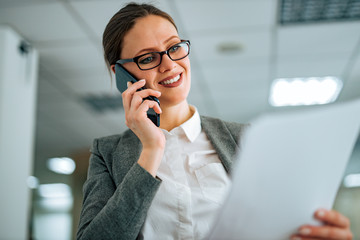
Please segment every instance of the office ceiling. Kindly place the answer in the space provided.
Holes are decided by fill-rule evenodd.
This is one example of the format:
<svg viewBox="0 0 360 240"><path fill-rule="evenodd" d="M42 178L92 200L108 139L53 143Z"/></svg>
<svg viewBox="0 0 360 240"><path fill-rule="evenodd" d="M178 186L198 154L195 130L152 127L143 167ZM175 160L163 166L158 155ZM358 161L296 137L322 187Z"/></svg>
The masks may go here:
<svg viewBox="0 0 360 240"><path fill-rule="evenodd" d="M360 21L343 21L281 25L277 23L279 3L275 0L160 0L151 2L172 15L177 23L182 39L191 39L192 89L188 101L197 107L201 114L218 117L230 121L247 122L262 112L274 110L267 103L269 88L272 80L279 77L336 76L344 80L344 87L339 98L340 101L360 97ZM30 45L38 50L40 56L36 138L35 172L41 181L48 181L53 175L45 167L45 162L48 157L67 156L89 149L93 139L97 137L119 133L126 129L122 107L96 111L83 100L88 97L119 98L114 82L106 69L103 59L101 41L103 29L112 15L126 3L122 0L0 0L0 24L8 24L26 39ZM353 162L349 171L360 171L360 158Z"/></svg>

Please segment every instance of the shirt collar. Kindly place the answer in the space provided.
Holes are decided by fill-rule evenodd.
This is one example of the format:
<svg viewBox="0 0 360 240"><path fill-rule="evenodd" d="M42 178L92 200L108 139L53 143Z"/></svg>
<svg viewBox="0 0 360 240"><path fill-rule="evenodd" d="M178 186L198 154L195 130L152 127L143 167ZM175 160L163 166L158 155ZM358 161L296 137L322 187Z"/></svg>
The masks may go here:
<svg viewBox="0 0 360 240"><path fill-rule="evenodd" d="M194 111L194 113L191 118L179 126L181 128L182 128L190 142L194 142L201 132L201 121L200 116L196 107L192 106L190 106Z"/></svg>

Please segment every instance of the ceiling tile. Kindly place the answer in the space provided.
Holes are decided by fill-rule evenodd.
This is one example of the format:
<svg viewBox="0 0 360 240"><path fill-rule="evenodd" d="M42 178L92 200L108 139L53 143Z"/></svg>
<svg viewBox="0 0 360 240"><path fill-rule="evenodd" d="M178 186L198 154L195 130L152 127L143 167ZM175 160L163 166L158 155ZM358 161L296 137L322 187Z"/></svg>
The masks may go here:
<svg viewBox="0 0 360 240"><path fill-rule="evenodd" d="M98 123L108 130L107 132L104 132L103 136L116 134L121 133L126 130L128 129L128 128L125 123L125 115L124 111L120 110L116 111L106 111L100 114L94 114L93 117Z"/></svg>
<svg viewBox="0 0 360 240"><path fill-rule="evenodd" d="M260 0L224 1L216 1L212 0L204 1L182 0L177 0L175 1L183 26L188 33L199 31L221 31L227 29L256 27L263 26L272 26L275 24L276 0Z"/></svg>
<svg viewBox="0 0 360 240"><path fill-rule="evenodd" d="M38 105L44 104L48 104L52 102L61 102L64 100L69 100L67 93L66 93L57 87L57 85L54 85L52 81L50 81L43 79L39 79L38 84L38 88L37 97Z"/></svg>
<svg viewBox="0 0 360 240"><path fill-rule="evenodd" d="M190 36L191 42L192 52L200 62L206 64L210 61L214 61L218 64L225 64L234 62L234 61L247 63L249 61L253 60L257 61L257 57L267 57L270 55L271 47L271 34L270 30L259 30L261 31L241 32L237 31L232 33L213 35L215 34L206 34ZM223 45L235 45L239 45L240 51L230 51L228 52L220 51L220 47Z"/></svg>
<svg viewBox="0 0 360 240"><path fill-rule="evenodd" d="M32 5L45 4L51 2L55 2L59 0L0 0L0 6L3 7L12 7L28 5Z"/></svg>
<svg viewBox="0 0 360 240"><path fill-rule="evenodd" d="M94 139L97 138L106 136L117 133L115 131L111 132L107 127L96 121L96 118L92 117L89 117L91 118L74 120L66 119L60 123L67 126L71 126L71 130L72 130L77 134L82 137L83 141L82 142L82 148L90 148Z"/></svg>
<svg viewBox="0 0 360 240"><path fill-rule="evenodd" d="M84 68L95 68L99 69L100 66L103 70L105 64L103 58L102 54L97 47L96 47L89 41L84 41L80 44L54 47L47 47L39 48L40 58L40 63L45 66L49 70L60 69L64 71L64 72L69 69Z"/></svg>
<svg viewBox="0 0 360 240"><path fill-rule="evenodd" d="M226 66L221 65L220 67L211 67L204 68L204 75L209 87L209 94L215 99L214 103L220 118L231 120L247 121L252 117L265 109L267 102L269 79L268 81L269 67L266 61L260 61L256 64L242 64L236 65L233 63ZM233 109L235 105L237 109Z"/></svg>
<svg viewBox="0 0 360 240"><path fill-rule="evenodd" d="M92 117L92 112L86 107L85 103L80 102L76 99L68 98L64 97L62 100L52 101L50 97L45 103L45 101L39 102L38 109L39 113L43 116L50 121L62 121L68 119L70 120L87 119Z"/></svg>
<svg viewBox="0 0 360 240"><path fill-rule="evenodd" d="M0 9L0 23L8 24L13 27L24 37L31 42L42 41L46 41L66 39L85 39L86 37L81 27L74 21L72 16L67 11L61 3L56 2L56 3L49 2L45 4L40 4L28 5L26 4L15 7L5 7Z"/></svg>
<svg viewBox="0 0 360 240"><path fill-rule="evenodd" d="M105 74L100 74L89 76L85 76L70 78L64 78L62 81L65 85L71 89L75 94L83 95L88 94L98 94L102 93L113 94L120 94L117 89L115 81L113 81L107 73L103 73Z"/></svg>
<svg viewBox="0 0 360 240"><path fill-rule="evenodd" d="M105 5L103 1L72 1L68 3L71 4L80 16L84 19L87 24L93 31L97 36L101 37L108 22L113 15L124 5L124 1L106 1Z"/></svg>
<svg viewBox="0 0 360 240"><path fill-rule="evenodd" d="M113 15L129 1L110 0L108 1L98 0L92 1L71 1L70 3L78 13L85 21L91 29L95 32L97 36L101 37L107 24ZM157 0L150 3L154 4L163 10L169 12L170 8L165 0ZM133 2L143 3L145 1L137 0Z"/></svg>
<svg viewBox="0 0 360 240"><path fill-rule="evenodd" d="M38 95L52 96L58 94L59 94L59 89L55 86L49 81L48 81L44 78L40 77L38 81Z"/></svg>
<svg viewBox="0 0 360 240"><path fill-rule="evenodd" d="M328 54L326 55L312 55L297 57L279 57L277 63L275 76L276 78L289 77L315 77L332 76L336 76L341 78L344 71L349 58L349 54Z"/></svg>
<svg viewBox="0 0 360 240"><path fill-rule="evenodd" d="M253 64L246 64L242 63L232 62L228 64L220 65L219 63L218 67L213 67L217 64L208 64L203 66L203 72L205 79L209 84L210 87L215 90L231 87L237 88L241 91L246 91L247 89L256 88L260 85L266 85L268 82L269 67L267 59L259 59L257 63Z"/></svg>
<svg viewBox="0 0 360 240"><path fill-rule="evenodd" d="M356 98L360 98L360 49L358 49L357 52L357 57L353 60L355 61L350 63L349 71L345 84L345 85L338 99L345 100ZM359 46L360 48L360 43Z"/></svg>
<svg viewBox="0 0 360 240"><path fill-rule="evenodd" d="M359 22L344 22L342 23L312 24L278 28L278 55L283 56L287 55L289 56L296 55L303 56L336 53L351 53L355 47L360 38L360 26Z"/></svg>
<svg viewBox="0 0 360 240"><path fill-rule="evenodd" d="M220 91L215 93L218 100L215 104L218 110L218 114L213 116L229 121L233 121L242 123L246 123L251 121L254 117L266 111L268 106L267 99L267 88L259 88L246 91L238 91L230 87L225 91Z"/></svg>
<svg viewBox="0 0 360 240"><path fill-rule="evenodd" d="M105 77L106 81L111 81L111 78L107 69L104 62L104 61L99 60L99 65L91 67L89 67L85 64L77 65L70 69L65 69L61 68L57 69L51 69L51 74L57 79L65 80L66 82L66 79L85 78L94 76L98 76L100 75Z"/></svg>

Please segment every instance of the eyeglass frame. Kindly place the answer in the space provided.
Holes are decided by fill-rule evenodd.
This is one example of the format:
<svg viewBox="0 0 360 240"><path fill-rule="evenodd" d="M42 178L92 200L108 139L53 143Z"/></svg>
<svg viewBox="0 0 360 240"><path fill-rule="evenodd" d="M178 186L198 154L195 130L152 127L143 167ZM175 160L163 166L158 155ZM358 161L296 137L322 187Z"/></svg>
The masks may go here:
<svg viewBox="0 0 360 240"><path fill-rule="evenodd" d="M120 59L115 62L122 65L122 64L130 62L135 62L139 69L143 71L153 69L159 66L162 62L163 55L165 54L173 61L177 61L186 58L190 53L190 45L191 45L189 40L182 40L178 43L173 45L166 50L164 51L155 52L151 52L140 55L133 58L125 59ZM159 64L153 67L147 69L143 69L139 66L138 59L139 59L143 56L154 53L160 54L160 60ZM183 57L175 60L170 56L169 51L171 48L182 43L186 43L188 46L188 54Z"/></svg>

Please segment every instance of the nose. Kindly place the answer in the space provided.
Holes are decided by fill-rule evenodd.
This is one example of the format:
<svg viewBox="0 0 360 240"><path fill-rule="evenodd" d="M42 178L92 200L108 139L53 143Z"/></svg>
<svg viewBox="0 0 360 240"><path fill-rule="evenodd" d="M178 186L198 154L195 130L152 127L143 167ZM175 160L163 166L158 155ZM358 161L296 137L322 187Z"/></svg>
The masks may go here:
<svg viewBox="0 0 360 240"><path fill-rule="evenodd" d="M170 58L167 54L165 54L162 56L162 60L161 63L159 67L159 71L162 73L173 69L176 65L176 63L172 60Z"/></svg>

